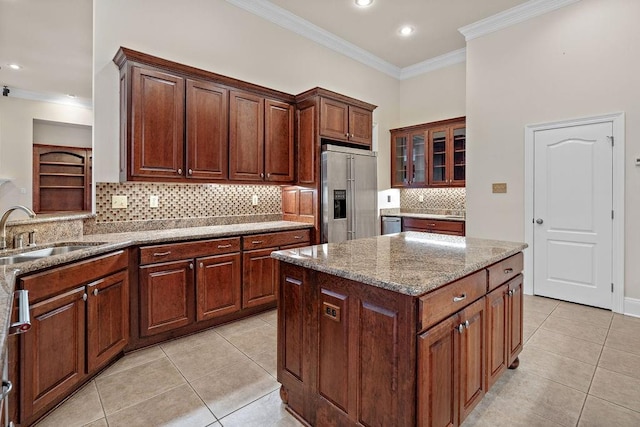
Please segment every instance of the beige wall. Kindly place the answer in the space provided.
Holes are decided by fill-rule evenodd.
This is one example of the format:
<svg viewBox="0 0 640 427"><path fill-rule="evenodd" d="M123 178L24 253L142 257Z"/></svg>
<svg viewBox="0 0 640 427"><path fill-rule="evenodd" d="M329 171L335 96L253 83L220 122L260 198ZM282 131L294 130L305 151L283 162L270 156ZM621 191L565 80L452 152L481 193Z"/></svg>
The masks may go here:
<svg viewBox="0 0 640 427"><path fill-rule="evenodd" d="M0 186L0 212L4 212L8 207L17 204L32 206L32 159L33 125L34 119L68 123L91 126L93 121L93 115L91 109L60 104L20 99L11 97L0 97L0 178L9 177L13 180Z"/></svg>
<svg viewBox="0 0 640 427"><path fill-rule="evenodd" d="M400 82L398 115L392 126L394 128L458 117L465 115L466 77L466 63L461 63L429 72Z"/></svg>
<svg viewBox="0 0 640 427"><path fill-rule="evenodd" d="M378 123L380 161L379 188L389 187L388 131L395 115L399 84L397 80L323 47L221 0L202 1L186 0L178 3L167 0L95 0L94 77L95 124L94 157L101 160L94 168L94 175L97 182L114 182L118 180L118 71L112 59L120 45L218 73L294 94L319 86L375 104L379 106L374 113L374 121Z"/></svg>
<svg viewBox="0 0 640 427"><path fill-rule="evenodd" d="M521 241L524 237L524 129L525 125L618 112L626 113L625 235L625 296L640 298L640 231L640 225L636 219L640 214L640 168L634 166L633 159L640 154L640 56L636 53L640 42L640 27L636 24L640 11L640 3L636 0L584 0L525 22L471 41L467 45L467 117L469 142L467 156L467 235ZM508 194L491 194L491 182L507 182Z"/></svg>

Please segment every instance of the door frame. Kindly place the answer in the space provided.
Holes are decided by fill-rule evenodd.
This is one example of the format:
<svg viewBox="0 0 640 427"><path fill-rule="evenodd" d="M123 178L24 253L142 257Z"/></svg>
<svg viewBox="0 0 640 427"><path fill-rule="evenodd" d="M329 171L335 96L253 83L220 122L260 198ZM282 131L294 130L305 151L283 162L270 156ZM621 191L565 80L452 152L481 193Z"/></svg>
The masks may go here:
<svg viewBox="0 0 640 427"><path fill-rule="evenodd" d="M524 219L525 241L530 247L525 250L524 269L527 273L524 282L524 294L533 295L535 278L534 273L533 245L534 241L534 154L535 132L540 131L575 126L603 123L612 123L614 142L612 172L613 176L612 203L614 214L612 234L612 281L614 285L612 300L612 311L618 313L624 313L624 227L625 205L624 197L625 191L625 165L624 161L625 145L625 116L623 112L546 123L525 125L525 182Z"/></svg>

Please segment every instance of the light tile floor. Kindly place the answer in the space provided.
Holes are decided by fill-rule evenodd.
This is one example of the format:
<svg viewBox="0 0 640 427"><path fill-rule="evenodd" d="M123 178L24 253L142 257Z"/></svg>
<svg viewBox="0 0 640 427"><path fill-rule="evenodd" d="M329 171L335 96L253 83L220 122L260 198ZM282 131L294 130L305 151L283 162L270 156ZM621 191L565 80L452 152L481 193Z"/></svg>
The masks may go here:
<svg viewBox="0 0 640 427"><path fill-rule="evenodd" d="M37 427L56 426L186 426L190 427L205 426L297 426L301 425L281 405L276 378L276 311L271 311L257 316L129 354L107 369L40 422ZM463 427L480 426L640 426L640 319L614 314L607 311L539 297L525 296L524 323L525 344L518 369L506 371L464 423Z"/></svg>

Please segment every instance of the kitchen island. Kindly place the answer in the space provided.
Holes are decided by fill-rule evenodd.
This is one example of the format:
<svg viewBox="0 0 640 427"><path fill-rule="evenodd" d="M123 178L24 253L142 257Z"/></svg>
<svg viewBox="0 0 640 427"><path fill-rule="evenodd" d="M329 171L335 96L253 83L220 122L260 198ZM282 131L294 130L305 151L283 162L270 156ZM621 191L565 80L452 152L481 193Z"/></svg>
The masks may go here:
<svg viewBox="0 0 640 427"><path fill-rule="evenodd" d="M282 384L281 397L293 414L308 425L429 426L457 426L462 422L507 367L517 367L522 344L522 251L526 244L413 232L273 252L272 256L280 261L278 319L278 381Z"/></svg>

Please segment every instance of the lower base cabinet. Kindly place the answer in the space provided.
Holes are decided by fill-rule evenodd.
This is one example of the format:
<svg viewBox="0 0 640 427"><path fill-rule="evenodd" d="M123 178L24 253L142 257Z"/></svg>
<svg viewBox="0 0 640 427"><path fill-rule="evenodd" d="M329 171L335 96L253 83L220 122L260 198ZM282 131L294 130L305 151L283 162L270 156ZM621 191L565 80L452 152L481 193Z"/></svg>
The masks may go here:
<svg viewBox="0 0 640 427"><path fill-rule="evenodd" d="M196 305L197 314L196 321L203 321L239 311L241 307L241 257L239 253L228 254L201 258L196 259L197 268L196 283L197 300Z"/></svg>
<svg viewBox="0 0 640 427"><path fill-rule="evenodd" d="M19 337L19 356L14 356L19 362L20 377L17 386L20 398L19 407L20 424L29 425L62 400L75 388L89 376L95 373L120 353L128 341L129 323L129 284L126 269L128 260L126 250L24 277L17 282L20 288L29 290L31 303L32 328Z"/></svg>
<svg viewBox="0 0 640 427"><path fill-rule="evenodd" d="M402 220L402 231L413 231L434 233L461 236L465 236L465 221L460 221L438 220L420 218L404 217Z"/></svg>

